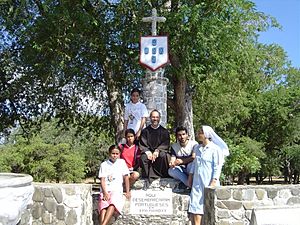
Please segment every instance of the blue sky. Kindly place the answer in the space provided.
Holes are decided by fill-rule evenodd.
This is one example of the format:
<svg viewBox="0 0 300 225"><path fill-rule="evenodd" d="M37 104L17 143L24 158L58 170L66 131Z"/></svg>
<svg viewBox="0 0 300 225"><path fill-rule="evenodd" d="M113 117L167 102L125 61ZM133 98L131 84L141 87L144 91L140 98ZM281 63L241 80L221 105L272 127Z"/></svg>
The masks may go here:
<svg viewBox="0 0 300 225"><path fill-rule="evenodd" d="M272 16L276 18L279 23L282 27L282 30L276 29L271 29L266 32L260 33L259 41L263 43L269 44L274 43L279 44L287 52L288 58L291 62L293 66L300 68L300 0L252 0L256 5L257 10L264 13Z"/></svg>

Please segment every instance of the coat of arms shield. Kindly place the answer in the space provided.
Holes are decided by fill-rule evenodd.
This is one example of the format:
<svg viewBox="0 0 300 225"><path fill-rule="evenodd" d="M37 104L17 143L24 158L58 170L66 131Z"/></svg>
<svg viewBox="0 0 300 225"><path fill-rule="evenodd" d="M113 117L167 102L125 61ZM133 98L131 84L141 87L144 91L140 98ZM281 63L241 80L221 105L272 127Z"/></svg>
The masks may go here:
<svg viewBox="0 0 300 225"><path fill-rule="evenodd" d="M160 68L167 64L169 60L168 53L168 37L166 36L147 36L145 37L141 37L140 40L140 64L148 68L152 71L155 71Z"/></svg>

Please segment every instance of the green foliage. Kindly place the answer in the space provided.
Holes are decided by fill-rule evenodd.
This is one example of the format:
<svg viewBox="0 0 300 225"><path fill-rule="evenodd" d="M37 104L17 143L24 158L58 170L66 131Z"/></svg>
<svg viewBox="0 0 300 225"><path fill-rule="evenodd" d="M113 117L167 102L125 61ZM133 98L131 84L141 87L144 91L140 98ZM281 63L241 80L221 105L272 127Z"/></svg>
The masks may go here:
<svg viewBox="0 0 300 225"><path fill-rule="evenodd" d="M53 145L45 143L39 136L34 136L29 142L22 138L18 139L16 144L12 145L10 144L5 146L3 157L7 159L6 163L1 163L1 171L4 170L11 172L27 173L33 176L34 180L38 182L52 181L79 182L84 176L85 164L84 159L79 152L72 151L68 144L63 144ZM19 158L11 158L6 155L9 151L13 156L17 156Z"/></svg>
<svg viewBox="0 0 300 225"><path fill-rule="evenodd" d="M277 174L281 157L285 154L297 169L297 150L291 150L299 146L299 121L300 71L296 68L292 68L283 49L276 45L265 45L258 43L257 38L260 32L272 27L280 27L275 19L257 11L254 4L249 0L189 1L146 1L132 0L110 1L30 1L4 1L0 6L0 120L0 132L8 131L17 124L23 128L26 135L36 133L27 124L37 128L36 124L42 124L38 142L22 146L33 155L28 156L28 163L33 163L32 170L41 180L45 179L41 171L46 171L51 179L58 179L52 169L56 165L40 160L37 167L32 160L36 157L41 159L45 156L37 149L42 149L52 155L59 150L52 147L64 144L62 162L76 161L79 165L81 156L86 160L85 173L93 176L97 172L99 161L105 158L107 148L114 138L112 128L122 122L113 118L112 111L123 103L114 98L116 93L127 93L132 86L139 86L143 70L138 64L139 45L139 35L150 35L150 26L142 23L142 17L150 15L152 7L156 7L159 15L166 16L167 22L158 25L158 34L169 34L170 66L166 67L165 75L169 78L168 97L176 102L174 81L183 77L187 79L188 91L193 93L194 128L206 124L213 126L222 137L233 140L230 149L231 153L225 167L226 174L236 176L239 172L250 173L260 170L266 175ZM0 165L2 170L22 171L27 165L22 161L26 153L14 145L1 149ZM60 175L66 180L76 180L74 175ZM41 123L57 117L57 123ZM270 157L264 158L262 154L252 155L260 150ZM260 145L254 149L246 144ZM73 159L68 151L76 152ZM176 115L176 110L168 115ZM70 130L61 130L65 126ZM172 124L172 117L168 121Z"/></svg>
<svg viewBox="0 0 300 225"><path fill-rule="evenodd" d="M280 176L283 166L283 161L281 156L276 155L276 151L274 154L273 152L269 153L267 151L266 156L266 157L261 160L261 169L260 173L261 179L259 182L262 182L263 179L267 177L271 178L273 176Z"/></svg>
<svg viewBox="0 0 300 225"><path fill-rule="evenodd" d="M55 149L53 146L43 143L38 137L33 139L33 142L28 143L28 146L26 143L22 143L18 146L18 150L22 153L24 158L21 166L25 173L31 174L36 181L41 182L45 182L47 178L51 181L55 178L56 174L55 169L56 171L55 165L54 167L55 161L53 160L53 156L55 153ZM57 155L57 159L58 161L61 155Z"/></svg>
<svg viewBox="0 0 300 225"><path fill-rule="evenodd" d="M85 167L85 163L84 158L81 153L76 151L74 152L70 151L70 147L66 144L60 144L56 146L57 152L66 152L61 157L57 160L55 164L57 173L56 178L56 182L62 181L71 182L79 182L82 180L79 178L83 178L85 174L84 171Z"/></svg>
<svg viewBox="0 0 300 225"><path fill-rule="evenodd" d="M39 132L26 139L16 132L9 137L9 142L0 148L1 155L0 166L0 171L24 173L32 174L35 181L43 182L47 181L66 182L80 182L83 177L90 176L95 177L98 171L100 162L104 160L107 156L107 151L108 147L112 142L113 138L104 133L97 135L87 130L82 130L79 134L77 129L71 126L67 130L60 126L54 119L52 122L43 123Z"/></svg>
<svg viewBox="0 0 300 225"><path fill-rule="evenodd" d="M289 136L286 140L285 144L283 147L283 157L281 158L285 158L287 165L291 171L300 171L300 117L299 115L296 117L290 118L291 122L287 129L289 130Z"/></svg>
<svg viewBox="0 0 300 225"><path fill-rule="evenodd" d="M298 171L300 171L300 145L298 144L293 144L295 145L288 146L284 148L284 152L286 155L288 159L291 163L292 164L292 168Z"/></svg>
<svg viewBox="0 0 300 225"><path fill-rule="evenodd" d="M242 137L229 144L230 151L230 155L227 157L226 162L224 166L224 173L231 176L235 177L242 173L248 174L258 172L261 167L260 159L265 158L263 143L260 143L254 140L247 137Z"/></svg>
<svg viewBox="0 0 300 225"><path fill-rule="evenodd" d="M96 132L87 128L81 128L79 131L77 126L70 126L66 127L58 125L55 120L50 123L43 123L41 129L39 133L45 142L51 144L67 143L75 151L80 153L84 157L85 167L85 176L96 176L99 168L99 163L104 160L107 156L107 150L110 145L114 142L114 138L110 132Z"/></svg>
<svg viewBox="0 0 300 225"><path fill-rule="evenodd" d="M13 171L20 172L19 168L18 167L22 162L22 155L18 152L15 150L17 149L12 146L7 147L1 146L0 149L0 171L3 172L9 172Z"/></svg>

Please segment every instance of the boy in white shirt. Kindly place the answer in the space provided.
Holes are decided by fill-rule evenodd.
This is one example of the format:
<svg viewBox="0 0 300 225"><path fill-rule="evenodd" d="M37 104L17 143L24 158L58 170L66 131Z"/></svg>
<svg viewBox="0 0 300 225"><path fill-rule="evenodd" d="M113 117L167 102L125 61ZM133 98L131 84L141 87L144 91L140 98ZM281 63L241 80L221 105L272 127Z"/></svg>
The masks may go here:
<svg viewBox="0 0 300 225"><path fill-rule="evenodd" d="M141 130L145 127L146 118L148 117L148 112L146 106L142 103L140 101L140 90L136 88L133 88L131 92L131 102L126 105L125 108L125 113L124 118L125 122L124 125L124 131L128 129L133 129L135 132L136 136L136 140L138 140L141 134Z"/></svg>

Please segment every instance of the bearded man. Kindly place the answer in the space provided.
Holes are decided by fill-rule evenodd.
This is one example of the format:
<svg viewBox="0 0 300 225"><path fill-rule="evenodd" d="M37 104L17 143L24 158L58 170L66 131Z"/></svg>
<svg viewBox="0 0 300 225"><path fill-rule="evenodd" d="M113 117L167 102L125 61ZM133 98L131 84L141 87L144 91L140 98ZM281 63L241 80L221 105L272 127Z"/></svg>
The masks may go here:
<svg viewBox="0 0 300 225"><path fill-rule="evenodd" d="M144 129L143 129L140 137L140 141L139 145L141 152L141 158L142 178L148 179L150 183L155 179L160 178L164 178L169 177L168 172L170 157L169 146L170 148L170 137L169 133L167 129L160 125L160 112L157 110L153 110L150 115L151 124Z"/></svg>

